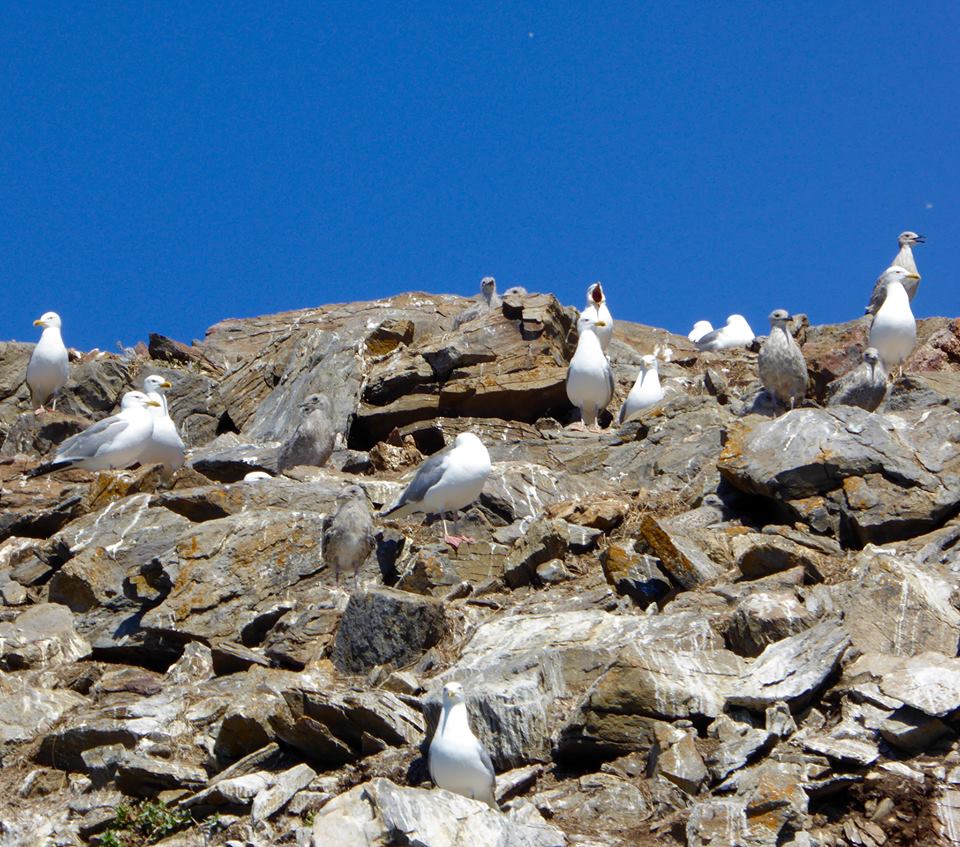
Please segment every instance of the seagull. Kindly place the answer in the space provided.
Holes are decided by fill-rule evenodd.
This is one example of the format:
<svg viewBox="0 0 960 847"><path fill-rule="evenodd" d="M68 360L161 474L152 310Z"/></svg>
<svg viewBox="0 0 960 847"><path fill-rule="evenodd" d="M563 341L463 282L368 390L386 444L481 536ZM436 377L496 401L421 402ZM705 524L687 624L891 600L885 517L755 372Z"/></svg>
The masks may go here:
<svg viewBox="0 0 960 847"><path fill-rule="evenodd" d="M269 473L262 471L250 471L244 475L242 482L258 482L273 479L273 476Z"/></svg>
<svg viewBox="0 0 960 847"><path fill-rule="evenodd" d="M773 399L775 405L779 403L788 404L790 409L794 407L796 400L804 397L807 384L807 368L802 352L785 325L793 318L786 310L778 309L769 314L771 330L770 334L761 347L758 359L760 381Z"/></svg>
<svg viewBox="0 0 960 847"><path fill-rule="evenodd" d="M528 294L527 289L523 286L511 286L504 292L504 296L524 296Z"/></svg>
<svg viewBox="0 0 960 847"><path fill-rule="evenodd" d="M569 365L566 381L566 392L571 403L580 409L582 421L580 425L596 432L600 431L597 420L598 415L612 400L614 393L614 374L609 361L603 351L596 328L605 329L605 321L596 321L588 316L581 315L578 324L579 337L576 349Z"/></svg>
<svg viewBox="0 0 960 847"><path fill-rule="evenodd" d="M887 375L878 350L872 346L863 351L863 360L860 365L843 376L831 382L827 387L827 406L841 405L857 406L874 412L882 403L886 395L888 386Z"/></svg>
<svg viewBox="0 0 960 847"><path fill-rule="evenodd" d="M65 440L58 449L53 460L29 472L27 476L34 477L65 468L81 468L90 471L130 467L137 462L153 431L153 419L148 409L162 405L138 390L125 393L121 403L121 411L92 425L85 430Z"/></svg>
<svg viewBox="0 0 960 847"><path fill-rule="evenodd" d="M691 342L697 342L705 335L714 331L711 323L707 320L698 320L694 325L692 329L687 336Z"/></svg>
<svg viewBox="0 0 960 847"><path fill-rule="evenodd" d="M600 281L589 286L587 290L587 299L585 308L580 312L580 318L590 318L597 329L597 335L602 349L605 353L612 338L614 324L612 316L606 304L606 299Z"/></svg>
<svg viewBox="0 0 960 847"><path fill-rule="evenodd" d="M920 277L912 251L913 245L925 244L925 236L909 231L905 231L898 236L899 251L890 264L891 267L898 266L916 275L903 283L910 302L914 299L919 283ZM884 300L884 291L883 274L875 283L868 306L864 311L868 314L876 314Z"/></svg>
<svg viewBox="0 0 960 847"><path fill-rule="evenodd" d="M712 351L749 346L755 338L753 331L744 317L739 314L732 314L727 319L725 326L719 329L709 331L694 342L699 351Z"/></svg>
<svg viewBox="0 0 960 847"><path fill-rule="evenodd" d="M184 464L185 454L185 446L179 434L175 423L169 414L165 390L172 387L171 383L160 375L150 375L144 381L144 391L150 399L156 401L160 406L150 408L153 425L152 434L139 459L141 464L163 464L164 472L167 477Z"/></svg>
<svg viewBox="0 0 960 847"><path fill-rule="evenodd" d="M359 485L349 485L337 496L338 508L326 526L323 537L323 555L325 560L332 560L337 583L339 584L341 567L352 568L355 587L360 569L376 545L373 520L364 491Z"/></svg>
<svg viewBox="0 0 960 847"><path fill-rule="evenodd" d="M442 516L444 531L444 540L456 550L462 542L474 540L464 536L453 536L448 534L444 514L465 508L479 497L485 482L491 471L490 455L482 442L474 433L465 432L458 435L453 443L428 458L419 468L415 476L398 500L394 504L379 513L383 517L394 515L401 517L415 513L438 514Z"/></svg>
<svg viewBox="0 0 960 847"><path fill-rule="evenodd" d="M56 312L47 312L32 323L43 328L41 336L31 355L27 368L26 381L30 391L32 407L37 415L45 412L44 403L52 397L52 411L56 406L56 394L66 384L69 374L68 353L61 336L61 318Z"/></svg>
<svg viewBox="0 0 960 847"><path fill-rule="evenodd" d="M486 276L481 281L481 301L473 305L456 317L454 324L455 329L466 323L475 319L487 312L501 307L502 301L496 290L496 283L494 277Z"/></svg>
<svg viewBox="0 0 960 847"><path fill-rule="evenodd" d="M437 787L485 803L492 809L500 811L495 795L496 774L489 754L471 730L463 686L456 681L444 684L442 713L430 744L428 756L428 765L431 778Z"/></svg>
<svg viewBox="0 0 960 847"><path fill-rule="evenodd" d="M293 434L281 447L278 455L277 466L280 472L296 466L304 465L322 467L329 458L334 448L336 434L333 422L332 403L326 395L311 394L299 406L302 417Z"/></svg>
<svg viewBox="0 0 960 847"><path fill-rule="evenodd" d="M659 364L655 355L644 355L641 360L642 364L635 383L622 406L619 415L619 422L623 423L635 414L643 410L654 406L664 398L664 391L660 383L658 370Z"/></svg>
<svg viewBox="0 0 960 847"><path fill-rule="evenodd" d="M899 266L892 266L885 271L878 282L885 294L882 304L873 319L869 335L869 346L876 348L885 366L890 370L896 364L902 376L902 363L912 351L916 341L916 322L910 306L910 299L905 287L910 280L919 280L919 274L907 270Z"/></svg>

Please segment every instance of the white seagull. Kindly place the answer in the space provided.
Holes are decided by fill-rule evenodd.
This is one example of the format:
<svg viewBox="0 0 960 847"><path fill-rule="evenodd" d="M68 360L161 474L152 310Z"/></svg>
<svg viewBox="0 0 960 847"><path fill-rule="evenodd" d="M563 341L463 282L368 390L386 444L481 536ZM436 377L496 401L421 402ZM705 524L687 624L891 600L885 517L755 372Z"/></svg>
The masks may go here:
<svg viewBox="0 0 960 847"><path fill-rule="evenodd" d="M66 384L69 374L69 366L68 353L61 336L61 319L56 312L47 312L32 323L43 328L41 336L31 355L27 368L26 380L31 396L31 404L37 415L46 411L44 405L48 399L53 398L52 409L56 408L56 393Z"/></svg>
<svg viewBox="0 0 960 847"><path fill-rule="evenodd" d="M450 535L447 531L445 513L452 512L465 508L477 499L492 468L489 453L481 440L473 433L465 432L458 435L453 443L428 458L419 468L414 478L397 501L380 512L381 516L395 515L399 517L420 513L442 516L445 542L456 548L464 541L471 541L470 537Z"/></svg>
<svg viewBox="0 0 960 847"><path fill-rule="evenodd" d="M130 467L137 462L153 431L153 420L148 409L161 404L138 391L132 391L125 394L121 403L121 411L92 425L82 432L67 439L60 445L53 460L31 471L27 476L37 476L66 468L81 468L90 471Z"/></svg>
<svg viewBox="0 0 960 847"><path fill-rule="evenodd" d="M470 726L463 686L456 682L449 682L443 686L443 705L441 715L430 745L428 756L428 766L432 780L439 788L486 803L490 808L499 811L495 795L495 772L489 754L473 733Z"/></svg>
<svg viewBox="0 0 960 847"><path fill-rule="evenodd" d="M725 326L707 333L694 342L698 349L702 351L713 351L747 346L753 342L755 335L745 318L737 313L728 317Z"/></svg>
<svg viewBox="0 0 960 847"><path fill-rule="evenodd" d="M597 419L599 414L612 400L614 393L614 375L609 361L603 351L596 328L604 329L604 321L596 322L588 316L581 315L578 324L579 337L576 349L569 365L566 381L566 392L571 403L580 409L583 426L593 431L599 431Z"/></svg>
<svg viewBox="0 0 960 847"><path fill-rule="evenodd" d="M912 351L916 341L916 322L910 306L910 299L905 287L910 280L919 280L919 275L899 266L892 266L885 271L878 282L884 292L883 301L873 319L869 335L869 346L877 349L884 364L889 370L896 365L902 375L902 363Z"/></svg>
<svg viewBox="0 0 960 847"><path fill-rule="evenodd" d="M707 320L698 320L686 337L692 342L697 342L704 336L709 333L714 331L712 324Z"/></svg>
<svg viewBox="0 0 960 847"><path fill-rule="evenodd" d="M635 383L628 395L620 411L619 422L623 423L635 414L656 405L663 400L664 390L660 382L658 369L659 363L655 355L644 355L641 360L642 364Z"/></svg>
<svg viewBox="0 0 960 847"><path fill-rule="evenodd" d="M905 231L898 236L899 251L891 262L890 267L900 267L917 276L904 280L904 287L910 301L914 299L919 285L920 277L912 251L912 246L925 244L925 236L909 231ZM876 314L884 300L884 290L883 275L881 275L875 283L870 300L865 312L869 314Z"/></svg>
<svg viewBox="0 0 960 847"><path fill-rule="evenodd" d="M150 375L144 381L144 391L150 399L155 401L159 405L150 407L153 426L152 434L139 459L141 465L162 464L166 475L170 475L184 464L185 454L185 446L179 434L175 423L169 414L165 390L172 387L171 383L160 375Z"/></svg>
<svg viewBox="0 0 960 847"><path fill-rule="evenodd" d="M588 318L592 320L596 328L596 333L605 354L612 338L614 324L612 316L606 304L606 299L600 281L589 286L587 290L587 299L585 308L580 312L580 318Z"/></svg>

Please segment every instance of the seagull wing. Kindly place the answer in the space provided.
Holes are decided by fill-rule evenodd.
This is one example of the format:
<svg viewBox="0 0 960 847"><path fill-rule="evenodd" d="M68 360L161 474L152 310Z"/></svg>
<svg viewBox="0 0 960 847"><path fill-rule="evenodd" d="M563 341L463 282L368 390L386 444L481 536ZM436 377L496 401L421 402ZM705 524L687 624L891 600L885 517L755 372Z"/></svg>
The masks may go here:
<svg viewBox="0 0 960 847"><path fill-rule="evenodd" d="M54 461L74 461L96 456L103 447L111 443L125 430L130 426L130 422L117 414L97 422L82 432L65 440L58 449Z"/></svg>
<svg viewBox="0 0 960 847"><path fill-rule="evenodd" d="M422 464L411 482L396 503L388 509L381 512L381 516L387 516L399 510L408 505L414 505L422 501L429 490L441 480L446 469L446 463L455 446L452 444L433 455Z"/></svg>
<svg viewBox="0 0 960 847"><path fill-rule="evenodd" d="M695 342L695 346L701 351L712 349L712 345L716 343L720 333L720 329L716 329L702 336Z"/></svg>

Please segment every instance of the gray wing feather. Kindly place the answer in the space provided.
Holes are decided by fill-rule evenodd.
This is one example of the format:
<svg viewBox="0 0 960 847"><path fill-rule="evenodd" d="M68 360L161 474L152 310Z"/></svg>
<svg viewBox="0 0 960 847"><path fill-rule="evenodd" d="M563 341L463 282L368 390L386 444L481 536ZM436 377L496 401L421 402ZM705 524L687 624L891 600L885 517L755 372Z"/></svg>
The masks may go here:
<svg viewBox="0 0 960 847"><path fill-rule="evenodd" d="M695 342L695 346L701 351L710 349L710 345L716 341L719 336L720 329L716 329L702 336Z"/></svg>
<svg viewBox="0 0 960 847"><path fill-rule="evenodd" d="M70 437L61 444L57 451L55 460L59 461L88 458L95 456L100 448L105 444L111 441L121 433L130 425L128 421L112 416L94 424L82 432Z"/></svg>
<svg viewBox="0 0 960 847"><path fill-rule="evenodd" d="M419 502L423 500L430 488L439 482L443 475L448 457L454 446L452 444L427 459L419 468L414 478L403 493L398 501L387 511L380 513L386 516L407 504Z"/></svg>
<svg viewBox="0 0 960 847"><path fill-rule="evenodd" d="M607 404L611 402L615 394L615 378L612 367L610 366L608 361L608 365L606 371L608 390L608 397Z"/></svg>
<svg viewBox="0 0 960 847"><path fill-rule="evenodd" d="M882 305L886 296L886 286L881 282L882 278L882 274L875 282L868 305L865 310L866 314L875 315Z"/></svg>

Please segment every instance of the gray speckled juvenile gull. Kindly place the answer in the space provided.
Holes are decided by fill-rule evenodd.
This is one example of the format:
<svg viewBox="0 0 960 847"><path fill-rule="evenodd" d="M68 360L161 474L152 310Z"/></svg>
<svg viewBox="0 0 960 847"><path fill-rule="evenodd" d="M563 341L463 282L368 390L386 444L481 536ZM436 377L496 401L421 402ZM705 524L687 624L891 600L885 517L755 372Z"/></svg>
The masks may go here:
<svg viewBox="0 0 960 847"><path fill-rule="evenodd" d="M485 803L491 808L499 811L495 795L495 772L491 759L484 747L472 732L467 711L463 686L457 682L450 682L444 685L442 712L429 748L428 763L431 778L438 787Z"/></svg>
<svg viewBox="0 0 960 847"><path fill-rule="evenodd" d="M330 457L334 447L336 434L333 419L332 404L326 395L314 394L307 397L299 407L303 416L301 421L294 432L281 448L278 457L278 470L282 471L300 465L322 467Z"/></svg>
<svg viewBox="0 0 960 847"><path fill-rule="evenodd" d="M846 374L827 385L827 406L843 405L856 406L874 412L883 402L888 388L887 373L876 348L869 347L864 350L862 363Z"/></svg>
<svg viewBox="0 0 960 847"><path fill-rule="evenodd" d="M35 326L44 327L40 338L32 353L27 367L26 380L30 392L32 407L38 415L46 411L44 405L48 399L53 398L52 410L56 405L56 393L66 384L69 373L69 364L68 353L61 336L61 319L56 312L47 312L34 322Z"/></svg>
<svg viewBox="0 0 960 847"><path fill-rule="evenodd" d="M770 314L769 319L771 327L771 333L761 347L758 358L758 364L760 380L774 402L786 405L792 409L798 399L802 399L805 395L807 383L807 370L805 360L799 347L787 328L787 324L792 318L786 310L778 309Z"/></svg>
<svg viewBox="0 0 960 847"><path fill-rule="evenodd" d="M920 277L912 250L913 246L925 243L925 236L909 231L905 231L898 236L899 251L889 265L902 267L909 273L917 275L904 281L904 287L911 302L914 298L919 285ZM868 305L865 311L868 314L876 314L883 303L885 296L885 285L882 274L875 283Z"/></svg>
<svg viewBox="0 0 960 847"><path fill-rule="evenodd" d="M338 507L325 528L323 539L323 553L325 561L332 561L337 583L339 583L341 569L352 568L355 586L360 569L375 546L374 526L371 512L363 489L356 485L350 485L337 496Z"/></svg>

